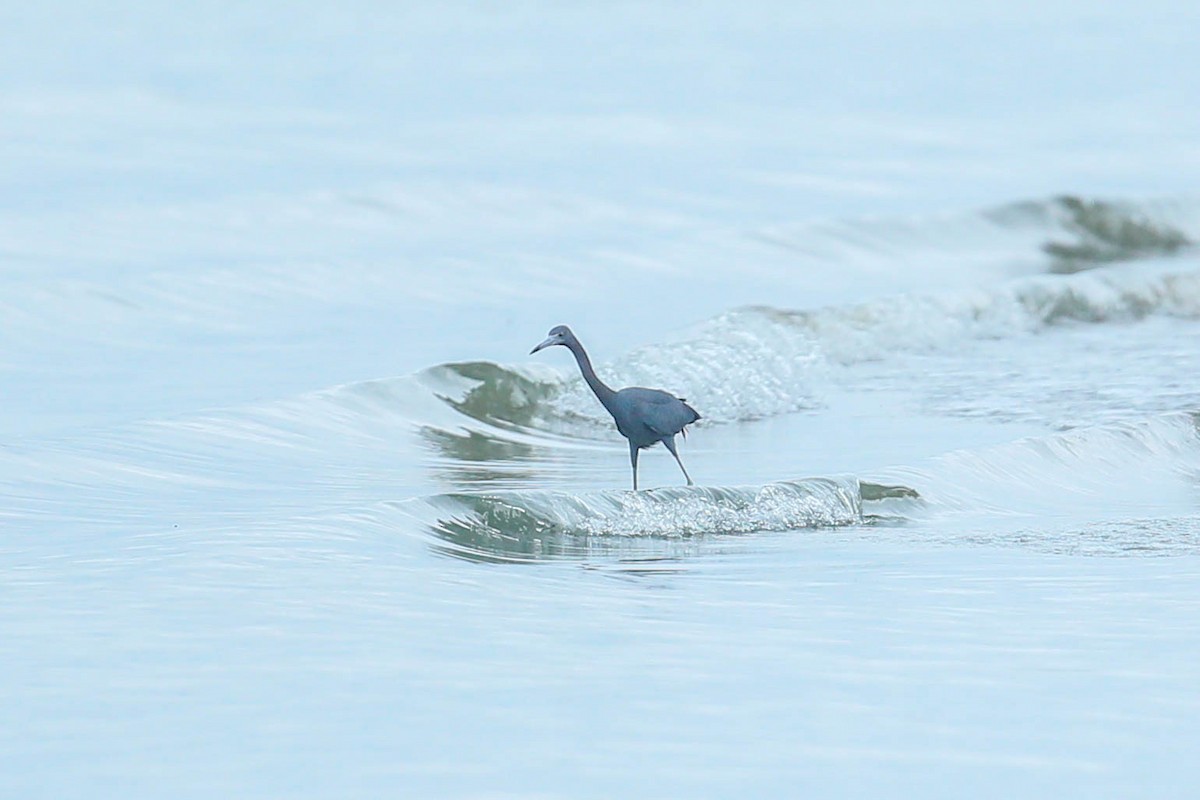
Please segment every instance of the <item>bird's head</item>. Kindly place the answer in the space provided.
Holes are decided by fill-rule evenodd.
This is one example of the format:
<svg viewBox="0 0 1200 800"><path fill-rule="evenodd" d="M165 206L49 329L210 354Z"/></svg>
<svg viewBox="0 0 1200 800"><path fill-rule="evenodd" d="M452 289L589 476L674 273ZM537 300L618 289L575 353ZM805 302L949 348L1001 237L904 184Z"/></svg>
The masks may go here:
<svg viewBox="0 0 1200 800"><path fill-rule="evenodd" d="M574 335L570 328L565 325L558 325L550 330L546 339L539 344L531 351L531 355L545 348L557 345L569 346L570 342L574 341Z"/></svg>

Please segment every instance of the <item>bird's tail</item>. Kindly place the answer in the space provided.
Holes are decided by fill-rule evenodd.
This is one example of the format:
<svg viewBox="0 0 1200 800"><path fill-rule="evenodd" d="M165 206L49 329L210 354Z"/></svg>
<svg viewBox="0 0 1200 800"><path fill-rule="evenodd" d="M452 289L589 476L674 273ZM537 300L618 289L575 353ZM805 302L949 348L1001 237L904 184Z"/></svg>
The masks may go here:
<svg viewBox="0 0 1200 800"><path fill-rule="evenodd" d="M687 436L687 426L701 419L701 415L686 402L686 398L679 398L685 407L692 415L692 419L681 428L681 432L686 441Z"/></svg>

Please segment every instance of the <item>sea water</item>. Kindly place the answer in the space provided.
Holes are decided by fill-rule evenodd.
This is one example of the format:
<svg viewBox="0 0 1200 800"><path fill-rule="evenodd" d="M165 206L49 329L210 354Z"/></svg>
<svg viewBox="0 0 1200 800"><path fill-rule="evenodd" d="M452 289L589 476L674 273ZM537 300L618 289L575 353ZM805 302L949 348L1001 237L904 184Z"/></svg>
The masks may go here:
<svg viewBox="0 0 1200 800"><path fill-rule="evenodd" d="M826 9L774 4L399 7L222 4L152 11L81 2L11 11L0 28L0 381L0 710L0 788L7 797L1192 797L1200 735L1200 290L1195 11L1177 3L854 3ZM632 494L627 448L561 348L526 354L554 324L571 323L612 385L654 385L688 398L704 417L680 446L694 489L661 447L641 455L641 492Z"/></svg>

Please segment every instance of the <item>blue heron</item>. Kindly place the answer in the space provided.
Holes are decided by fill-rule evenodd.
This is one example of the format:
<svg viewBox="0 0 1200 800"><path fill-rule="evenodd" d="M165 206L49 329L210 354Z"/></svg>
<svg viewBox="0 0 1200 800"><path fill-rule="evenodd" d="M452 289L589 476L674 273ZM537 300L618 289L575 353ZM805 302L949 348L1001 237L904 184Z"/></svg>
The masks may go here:
<svg viewBox="0 0 1200 800"><path fill-rule="evenodd" d="M531 355L547 347L558 345L567 347L574 355L584 379L613 418L620 433L629 441L630 455L633 473L633 490L637 491L637 471L639 450L661 442L673 456L683 472L689 486L694 485L676 450L675 435L683 432L686 439L686 426L700 419L700 415L686 403L684 398L678 398L662 390L639 387L630 387L615 391L599 379L584 348L569 327L560 324L549 331L548 337L531 351Z"/></svg>

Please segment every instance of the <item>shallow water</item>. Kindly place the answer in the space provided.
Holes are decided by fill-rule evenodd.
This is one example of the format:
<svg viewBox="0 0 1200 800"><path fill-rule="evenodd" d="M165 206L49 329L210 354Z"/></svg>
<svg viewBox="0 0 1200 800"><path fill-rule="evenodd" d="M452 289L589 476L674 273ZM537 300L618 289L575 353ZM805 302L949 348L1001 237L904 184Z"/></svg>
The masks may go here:
<svg viewBox="0 0 1200 800"><path fill-rule="evenodd" d="M0 615L0 788L7 797L300 797L1191 796L1200 734L1200 422L1200 206L1192 92L1196 12L1173 5L839 6L838 10L600 7L380 11L371 5L297 9L294 18L222 4L149 16L79 2L0 25L0 149L8 192L0 194L0 566L5 576ZM704 417L681 446L695 489L661 447L641 456L642 493L629 492L628 451L560 348L526 356L554 323L571 323L611 383L657 385L687 397Z"/></svg>

